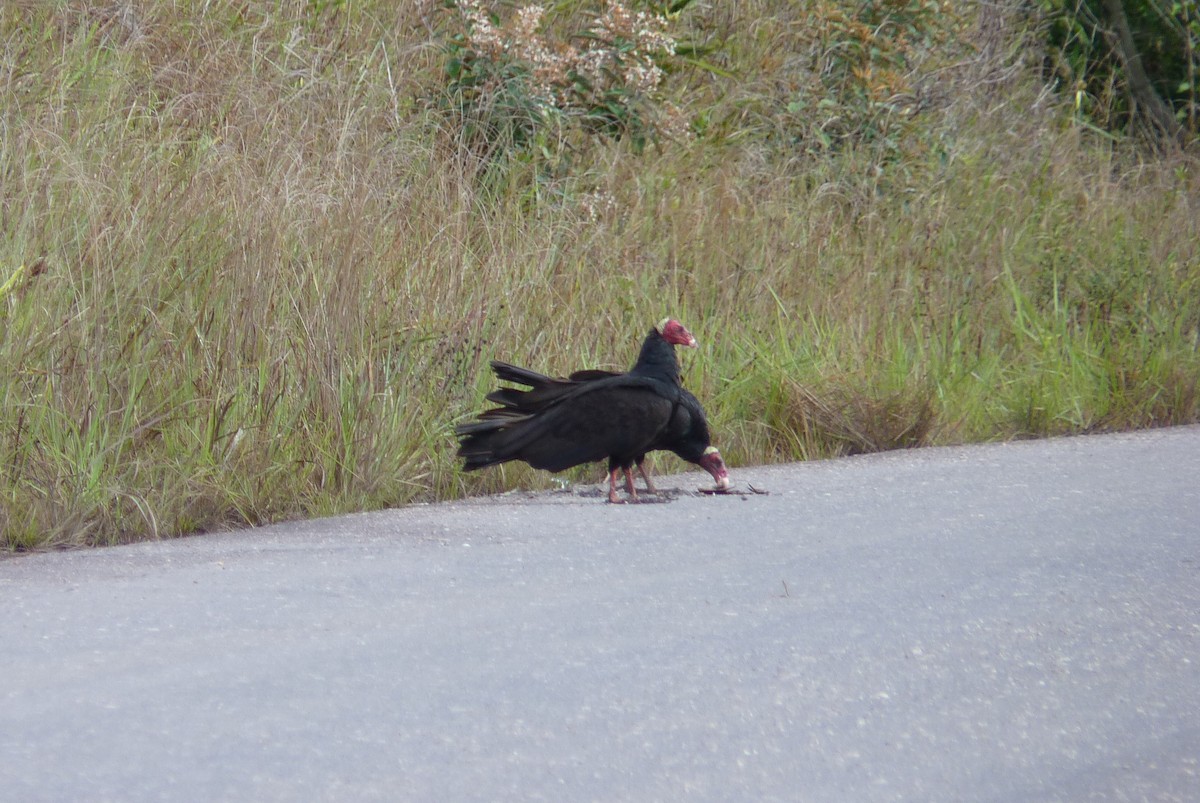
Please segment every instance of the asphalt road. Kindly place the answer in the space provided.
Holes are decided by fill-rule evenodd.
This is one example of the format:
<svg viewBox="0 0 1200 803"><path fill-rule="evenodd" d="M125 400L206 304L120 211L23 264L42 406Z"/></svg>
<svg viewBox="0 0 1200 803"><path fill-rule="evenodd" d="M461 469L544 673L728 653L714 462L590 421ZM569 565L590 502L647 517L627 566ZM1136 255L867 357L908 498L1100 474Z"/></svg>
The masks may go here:
<svg viewBox="0 0 1200 803"><path fill-rule="evenodd" d="M682 496L665 503L619 506L572 493L522 494L95 551L35 555L0 561L0 798L6 801L293 800L937 800L1200 800L1200 427L1131 434L919 451L730 472L737 486L752 482L771 494L746 498ZM694 489L710 479L697 474L662 479L661 486Z"/></svg>

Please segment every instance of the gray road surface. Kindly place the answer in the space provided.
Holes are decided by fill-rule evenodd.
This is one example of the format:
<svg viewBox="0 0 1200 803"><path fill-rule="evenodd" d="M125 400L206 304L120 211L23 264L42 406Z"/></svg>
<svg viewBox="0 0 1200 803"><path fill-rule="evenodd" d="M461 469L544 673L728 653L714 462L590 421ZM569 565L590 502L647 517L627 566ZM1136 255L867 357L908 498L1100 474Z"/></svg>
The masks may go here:
<svg viewBox="0 0 1200 803"><path fill-rule="evenodd" d="M88 552L45 554L0 561L0 798L6 801L295 800L933 800L1200 800L1200 427L1133 434L930 450L732 472L734 482L769 488L769 497L681 497L668 503L616 506L568 493L522 494ZM689 474L661 484L693 490L708 478Z"/></svg>

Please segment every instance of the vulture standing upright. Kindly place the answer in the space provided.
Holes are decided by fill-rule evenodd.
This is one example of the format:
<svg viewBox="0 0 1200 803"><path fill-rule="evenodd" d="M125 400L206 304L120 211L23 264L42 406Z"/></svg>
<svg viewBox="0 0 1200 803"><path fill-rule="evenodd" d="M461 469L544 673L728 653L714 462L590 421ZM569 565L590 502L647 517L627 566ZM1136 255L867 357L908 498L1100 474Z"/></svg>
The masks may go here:
<svg viewBox="0 0 1200 803"><path fill-rule="evenodd" d="M576 372L566 379L556 379L500 361L492 361L492 368L500 379L528 386L529 390L501 388L486 398L501 405L456 428L466 471L514 460L522 460L537 468L556 471L608 457L609 502L617 502L616 473L623 470L629 495L637 500L630 469L636 463L651 493L655 490L642 463L647 452L663 448L707 469L722 490L729 485L728 473L718 451L712 447L704 410L694 396L682 387L673 345L695 346L695 338L677 321L667 318L647 335L635 366L625 375L595 370Z"/></svg>

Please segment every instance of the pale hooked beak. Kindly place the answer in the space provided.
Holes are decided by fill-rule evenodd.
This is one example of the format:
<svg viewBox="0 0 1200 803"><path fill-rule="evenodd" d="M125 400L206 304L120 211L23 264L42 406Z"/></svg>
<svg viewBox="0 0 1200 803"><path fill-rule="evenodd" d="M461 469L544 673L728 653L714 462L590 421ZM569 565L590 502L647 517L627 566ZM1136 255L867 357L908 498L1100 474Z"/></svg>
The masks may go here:
<svg viewBox="0 0 1200 803"><path fill-rule="evenodd" d="M726 467L719 452L715 447L709 446L705 450L698 463L713 476L717 489L726 490L730 487L730 481Z"/></svg>

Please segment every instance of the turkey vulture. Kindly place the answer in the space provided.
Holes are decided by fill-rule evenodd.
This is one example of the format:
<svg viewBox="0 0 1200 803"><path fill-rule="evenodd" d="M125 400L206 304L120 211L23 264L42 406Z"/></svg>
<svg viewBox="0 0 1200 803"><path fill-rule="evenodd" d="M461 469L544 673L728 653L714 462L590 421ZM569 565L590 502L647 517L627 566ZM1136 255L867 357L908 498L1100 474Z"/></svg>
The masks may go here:
<svg viewBox="0 0 1200 803"><path fill-rule="evenodd" d="M483 413L480 418L512 417L516 413L535 413L577 388L583 382L624 375L602 370L585 370L573 372L567 379L557 379L507 363L493 360L490 365L499 379L528 386L531 390L504 388L491 392L486 398L503 406ZM678 320L668 318L661 321L649 333L643 342L637 361L627 375L657 378L681 387L678 362L673 345L696 347L696 340ZM684 399L697 431L695 437L708 444L707 425L703 410L696 398L685 391ZM644 466L644 453L634 459L649 493L657 492ZM637 499L628 465L623 465L627 490L631 497ZM684 427L674 431L678 439L686 436ZM670 449L672 445L668 443L660 447Z"/></svg>
<svg viewBox="0 0 1200 803"><path fill-rule="evenodd" d="M528 386L527 392L506 387L490 393L486 398L499 404L504 408L487 411L480 418L511 417L513 412L534 413L576 388L580 383L620 375L606 370L585 370L573 372L567 379L556 379L507 363L493 360L490 364L499 379ZM652 329L644 340L637 360L628 375L654 377L681 386L678 361L674 349L675 344L695 348L696 340L686 328L675 319L665 318ZM696 436L708 443L707 426L702 408L694 396L687 392L686 400L697 430ZM649 492L657 492L644 466L644 453L636 458L636 464ZM628 465L624 465L627 492L636 500L636 495ZM684 437L681 430L676 437ZM672 448L669 443L661 448Z"/></svg>
<svg viewBox="0 0 1200 803"><path fill-rule="evenodd" d="M528 386L531 390L499 389L486 397L501 405L456 428L466 471L514 460L522 460L537 468L556 471L608 457L609 502L616 502L616 470L623 470L629 495L637 500L630 469L636 462L650 492L655 490L642 463L647 452L663 448L707 469L722 490L729 485L728 474L718 451L712 447L703 408L692 394L681 387L673 344L695 346L694 339L680 323L668 318L647 335L636 365L626 374L597 371L578 371L566 379L556 379L496 360L491 364L498 378Z"/></svg>

